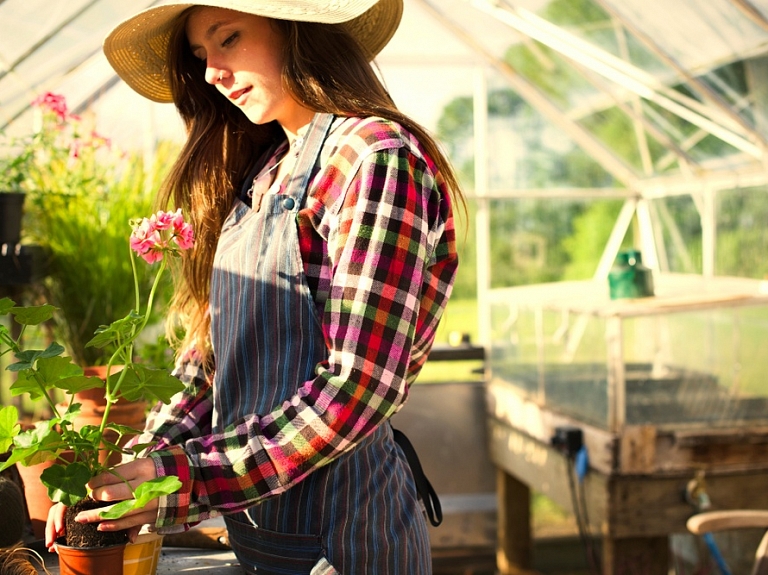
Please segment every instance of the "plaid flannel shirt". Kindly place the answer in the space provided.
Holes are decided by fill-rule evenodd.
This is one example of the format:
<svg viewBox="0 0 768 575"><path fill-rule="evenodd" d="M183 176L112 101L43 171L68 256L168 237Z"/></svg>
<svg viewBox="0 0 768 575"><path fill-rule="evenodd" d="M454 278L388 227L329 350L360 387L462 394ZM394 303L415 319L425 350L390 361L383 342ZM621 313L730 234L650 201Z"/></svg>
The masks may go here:
<svg viewBox="0 0 768 575"><path fill-rule="evenodd" d="M161 499L156 526L165 532L224 513L242 510L284 490L352 447L403 406L408 388L424 364L448 298L457 267L453 218L448 194L441 176L413 136L397 124L377 118L336 118L321 153L319 168L311 178L306 205L299 211L298 224L300 251L310 289L317 305L328 352L312 381L296 382L297 395L267 414L255 414L216 434L211 428L212 390L192 352L181 360L175 372L188 386L168 405L157 405L147 423L146 431L136 442L158 442L147 455L153 459L159 476L177 475L184 484L179 492Z"/></svg>

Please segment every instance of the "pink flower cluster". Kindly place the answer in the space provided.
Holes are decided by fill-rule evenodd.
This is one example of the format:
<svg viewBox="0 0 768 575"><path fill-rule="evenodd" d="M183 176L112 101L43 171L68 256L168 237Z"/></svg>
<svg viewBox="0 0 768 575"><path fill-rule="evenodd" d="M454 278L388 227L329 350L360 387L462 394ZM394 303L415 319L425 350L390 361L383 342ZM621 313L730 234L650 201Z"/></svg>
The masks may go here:
<svg viewBox="0 0 768 575"><path fill-rule="evenodd" d="M70 116L68 110L65 97L62 95L47 92L34 100L33 100L31 104L33 106L48 110L55 114L60 121L65 121Z"/></svg>
<svg viewBox="0 0 768 575"><path fill-rule="evenodd" d="M95 131L91 131L89 136L80 136L77 126L81 120L79 116L69 113L65 96L47 91L32 101L31 105L53 114L57 121L56 130L63 131L68 124L74 126L69 143L69 159L74 160L78 159L86 148L99 148L103 146L110 150L111 140Z"/></svg>
<svg viewBox="0 0 768 575"><path fill-rule="evenodd" d="M130 247L141 257L150 264L161 260L166 252L175 253L179 250L186 250L192 247L194 243L194 233L191 224L185 222L180 208L173 212L159 211L148 218L144 218L133 224L133 231L130 237Z"/></svg>

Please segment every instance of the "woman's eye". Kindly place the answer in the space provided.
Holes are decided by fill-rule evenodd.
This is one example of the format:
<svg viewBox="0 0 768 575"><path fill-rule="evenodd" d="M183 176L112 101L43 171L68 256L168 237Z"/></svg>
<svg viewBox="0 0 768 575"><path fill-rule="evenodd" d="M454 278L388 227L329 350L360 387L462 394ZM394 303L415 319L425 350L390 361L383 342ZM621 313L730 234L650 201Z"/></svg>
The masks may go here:
<svg viewBox="0 0 768 575"><path fill-rule="evenodd" d="M237 38L240 35L237 31L226 38L222 43L222 47L226 47L231 45Z"/></svg>

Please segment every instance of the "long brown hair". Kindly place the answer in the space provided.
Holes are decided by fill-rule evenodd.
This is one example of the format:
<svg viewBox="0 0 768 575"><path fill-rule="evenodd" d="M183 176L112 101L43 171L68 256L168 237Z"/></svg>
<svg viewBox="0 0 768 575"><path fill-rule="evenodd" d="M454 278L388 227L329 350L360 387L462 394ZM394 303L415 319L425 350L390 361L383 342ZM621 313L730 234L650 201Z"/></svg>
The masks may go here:
<svg viewBox="0 0 768 575"><path fill-rule="evenodd" d="M195 230L196 240L194 248L183 256L175 295L171 307L171 318L179 318L186 331L181 350L193 342L206 360L210 359L208 301L213 260L222 225L238 188L258 157L277 140L286 137L277 122L261 125L254 124L204 79L205 63L192 55L186 37L186 22L193 7L183 13L173 27L168 56L171 86L175 103L187 130L187 140L164 185L159 200L161 205L180 207L188 214ZM374 71L363 49L342 25L273 20L284 39L283 85L294 98L312 111L359 117L377 116L396 122L413 134L436 165L454 201L464 205L464 199L450 163L426 130L399 111Z"/></svg>

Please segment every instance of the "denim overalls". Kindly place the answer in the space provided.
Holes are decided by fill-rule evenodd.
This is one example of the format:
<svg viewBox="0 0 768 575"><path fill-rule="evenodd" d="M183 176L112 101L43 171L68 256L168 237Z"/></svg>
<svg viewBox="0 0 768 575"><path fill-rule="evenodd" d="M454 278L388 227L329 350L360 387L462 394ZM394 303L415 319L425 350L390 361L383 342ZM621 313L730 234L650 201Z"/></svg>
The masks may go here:
<svg viewBox="0 0 768 575"><path fill-rule="evenodd" d="M283 194L265 194L258 212L238 200L224 223L215 258L211 290L212 338L216 363L214 390L214 427L217 433L240 418L253 414L266 414L295 394L302 383L313 378L315 365L328 355L312 295L306 280L298 242L297 214L304 201L311 175L333 119L331 114L315 114L290 180ZM355 448L311 474L295 486L243 512L225 516L232 547L247 573L298 575L419 575L432 573L427 527L404 452L396 445L390 424L384 423Z"/></svg>

